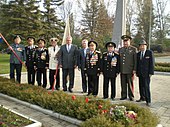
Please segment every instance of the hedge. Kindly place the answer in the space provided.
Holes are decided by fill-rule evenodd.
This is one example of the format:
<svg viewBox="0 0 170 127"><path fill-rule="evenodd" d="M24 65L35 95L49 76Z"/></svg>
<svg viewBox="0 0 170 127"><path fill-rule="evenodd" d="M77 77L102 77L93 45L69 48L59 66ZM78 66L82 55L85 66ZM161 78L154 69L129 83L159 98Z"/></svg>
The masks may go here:
<svg viewBox="0 0 170 127"><path fill-rule="evenodd" d="M115 125L113 126L127 127L125 126L129 125L132 127L154 127L159 123L159 119L158 118L155 114L151 113L149 109L145 108L142 107L132 103L114 104L110 104L112 103L108 100L102 100L98 98L91 96L85 97L87 96L78 96L72 95L65 93L62 91L56 91L52 92L42 88L43 87L34 86L26 84L18 84L6 78L0 77L0 93L6 94L8 95L19 99L42 107L53 111L56 112L85 121L81 126L84 127L89 127L89 124L94 127L96 126L103 121L108 121L108 125L110 126ZM122 111L116 108L116 107L120 108L118 107L125 106L126 110ZM131 119L131 117L135 114L138 116L134 118L136 119ZM103 126L105 126L106 122L102 122ZM113 112L112 114L113 116L110 115L111 110Z"/></svg>

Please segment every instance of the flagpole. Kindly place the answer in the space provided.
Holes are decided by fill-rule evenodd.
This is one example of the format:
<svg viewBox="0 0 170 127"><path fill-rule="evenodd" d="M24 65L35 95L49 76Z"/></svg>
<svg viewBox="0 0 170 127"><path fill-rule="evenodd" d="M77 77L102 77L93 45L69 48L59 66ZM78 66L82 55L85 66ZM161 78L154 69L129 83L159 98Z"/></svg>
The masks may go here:
<svg viewBox="0 0 170 127"><path fill-rule="evenodd" d="M1 33L0 34L0 35L4 41L10 49L14 54L18 60L19 60L21 64L25 65L23 61L22 63L22 61L13 49L9 44L6 39L5 39Z"/></svg>

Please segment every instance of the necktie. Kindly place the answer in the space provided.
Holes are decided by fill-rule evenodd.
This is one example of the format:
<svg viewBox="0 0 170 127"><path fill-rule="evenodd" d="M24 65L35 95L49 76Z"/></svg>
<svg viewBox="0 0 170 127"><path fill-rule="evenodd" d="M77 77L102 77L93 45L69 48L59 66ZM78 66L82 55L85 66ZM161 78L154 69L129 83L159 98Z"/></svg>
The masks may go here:
<svg viewBox="0 0 170 127"><path fill-rule="evenodd" d="M53 49L54 53L55 51L55 46Z"/></svg>
<svg viewBox="0 0 170 127"><path fill-rule="evenodd" d="M86 49L84 49L84 56L86 56Z"/></svg>
<svg viewBox="0 0 170 127"><path fill-rule="evenodd" d="M69 53L70 47L70 45L67 45L67 49Z"/></svg>
<svg viewBox="0 0 170 127"><path fill-rule="evenodd" d="M141 61L143 59L144 53L142 50L141 55Z"/></svg>

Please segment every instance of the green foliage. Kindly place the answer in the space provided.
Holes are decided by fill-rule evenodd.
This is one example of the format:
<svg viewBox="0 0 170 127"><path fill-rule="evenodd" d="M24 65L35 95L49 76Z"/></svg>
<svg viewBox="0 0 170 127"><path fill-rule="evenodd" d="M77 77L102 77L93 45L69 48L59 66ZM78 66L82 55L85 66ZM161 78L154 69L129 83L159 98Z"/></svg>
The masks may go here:
<svg viewBox="0 0 170 127"><path fill-rule="evenodd" d="M155 127L158 123L158 117L157 117L152 113L151 113L149 109L145 108L141 108L141 107L132 103L125 103L117 105L120 106L120 110L116 109L117 115L120 120L114 121L116 120L112 120L112 117L109 116L110 112L107 113L109 114L103 114L87 120L83 123L82 122L81 127L88 127L93 125L93 127ZM129 111L134 111L137 115L136 119L134 120L127 121L127 120L122 112L124 112L124 110ZM115 105L112 106L115 107ZM126 110L125 108L126 106ZM125 122L126 120L126 124Z"/></svg>
<svg viewBox="0 0 170 127"><path fill-rule="evenodd" d="M11 35L19 34L25 39L29 36L33 36L38 39L41 37L47 40L52 37L55 37L63 32L64 27L63 23L56 15L55 7L60 6L63 2L63 0L59 0L55 1L51 0L46 0L44 4L43 2L44 8L43 12L40 10L39 3L37 0L15 0L4 3L0 3L0 16L1 17L0 24L0 31L4 36L7 40L12 40L13 37Z"/></svg>
<svg viewBox="0 0 170 127"><path fill-rule="evenodd" d="M146 109L136 105L137 104L126 103L117 105L118 107L122 107L124 106L127 108L115 108L117 106L111 104L110 101L101 100L92 96L86 97L71 95L66 94L62 91L47 91L47 90L40 87L30 85L26 84L17 84L14 82L8 79L0 77L0 92L27 102L38 105L44 108L49 109L55 112L56 112L85 121L82 125L82 127L89 127L89 125L95 127L103 126L104 127L125 127L129 125L133 127L155 127L158 122L158 118L153 114L151 113L149 109ZM127 118L123 112L126 113L125 111L134 111L137 115L134 120ZM112 111L114 114L111 119L111 108L114 108Z"/></svg>
<svg viewBox="0 0 170 127"><path fill-rule="evenodd" d="M166 72L170 72L170 63L155 63L155 71Z"/></svg>
<svg viewBox="0 0 170 127"><path fill-rule="evenodd" d="M33 123L31 122L33 121L31 121L20 116L16 114L11 112L12 111L5 109L1 104L0 106L0 127L17 127L15 126L20 127L25 126Z"/></svg>

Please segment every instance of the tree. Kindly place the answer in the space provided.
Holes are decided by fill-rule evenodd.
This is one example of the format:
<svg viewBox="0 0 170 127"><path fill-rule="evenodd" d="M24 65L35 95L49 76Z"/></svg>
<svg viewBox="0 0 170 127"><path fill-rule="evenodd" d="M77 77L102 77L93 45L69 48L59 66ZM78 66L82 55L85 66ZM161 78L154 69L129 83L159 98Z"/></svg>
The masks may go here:
<svg viewBox="0 0 170 127"><path fill-rule="evenodd" d="M39 6L36 5L36 0L13 0L15 1L10 1L2 4L0 9L1 15L0 25L0 29L5 36L6 37L11 39L11 35L19 34L24 38L25 38L30 35L34 36L38 36L39 35L37 31L41 28L41 21L39 21L40 19L40 11L38 10Z"/></svg>
<svg viewBox="0 0 170 127"><path fill-rule="evenodd" d="M82 14L83 19L81 20L81 24L83 27L81 33L82 34L82 38L96 39L94 38L96 38L96 34L97 20L99 8L99 4L98 2L100 1L96 0L86 0L85 3L85 9L83 9Z"/></svg>
<svg viewBox="0 0 170 127"><path fill-rule="evenodd" d="M61 6L59 5L63 4L63 0L45 0L44 3L44 7L45 11L42 11L42 19L41 19L43 23L42 31L44 32L41 33L41 37L42 37L48 40L48 39L52 37L56 37L60 34L63 33L64 29L64 23L60 20L58 18L55 11L56 6Z"/></svg>
<svg viewBox="0 0 170 127"><path fill-rule="evenodd" d="M165 0L156 0L156 6L155 10L156 12L155 25L156 31L155 29L156 33L155 31L155 37L159 40L157 41L161 44L163 44L163 40L164 40L166 35L166 31L165 27L167 24L166 19L168 15L168 13L166 16L165 11L165 10L168 0L164 1Z"/></svg>
<svg viewBox="0 0 170 127"><path fill-rule="evenodd" d="M138 33L140 32L142 36L140 37L142 38L144 37L147 42L149 42L151 38L149 35L153 28L154 22L153 23L154 19L153 6L152 0L138 0L136 1L138 14L137 16L139 16L136 19L135 25L137 28Z"/></svg>

